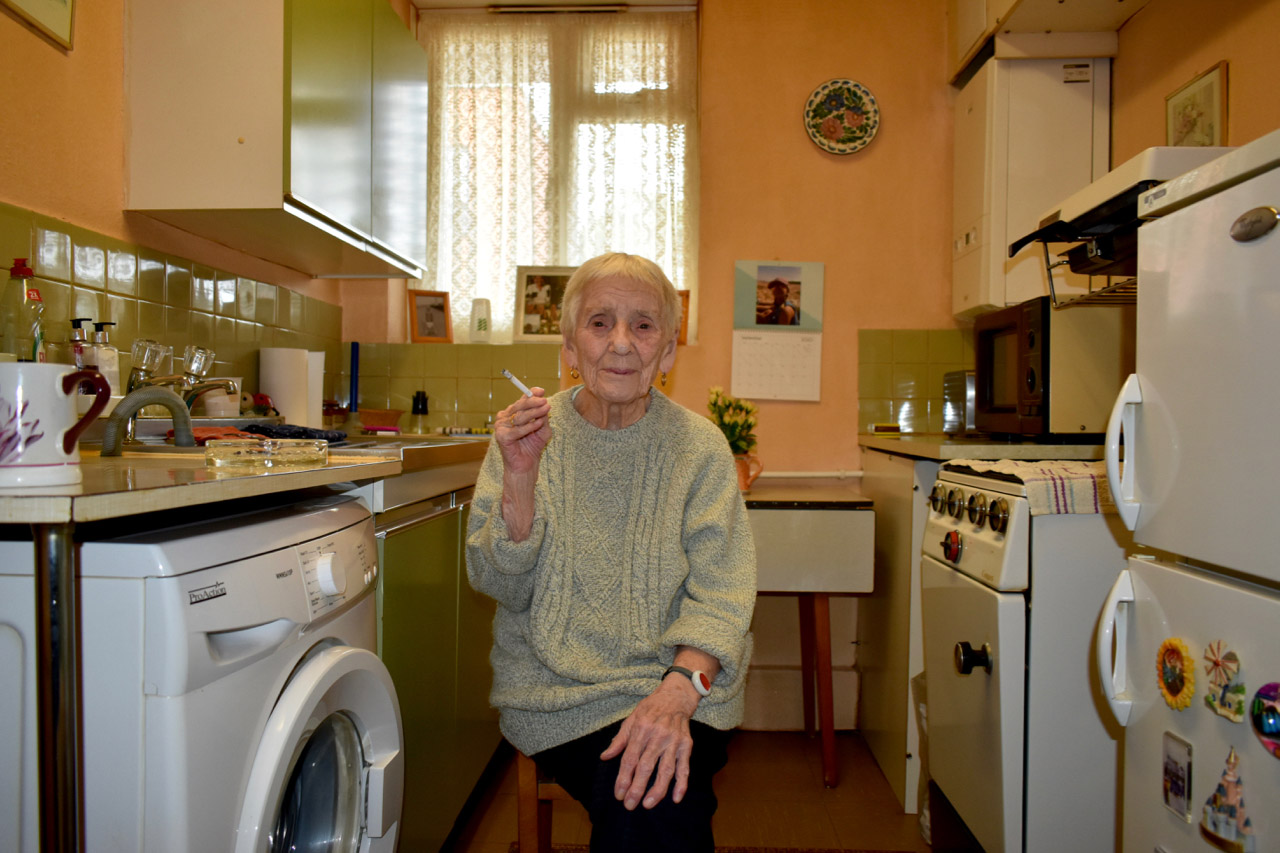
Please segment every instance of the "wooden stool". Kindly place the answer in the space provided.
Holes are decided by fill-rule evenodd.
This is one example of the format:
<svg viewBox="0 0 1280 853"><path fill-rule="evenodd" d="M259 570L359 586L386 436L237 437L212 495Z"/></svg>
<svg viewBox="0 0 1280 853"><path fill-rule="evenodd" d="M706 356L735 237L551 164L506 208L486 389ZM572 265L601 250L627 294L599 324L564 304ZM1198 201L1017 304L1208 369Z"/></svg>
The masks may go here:
<svg viewBox="0 0 1280 853"><path fill-rule="evenodd" d="M573 799L558 783L542 776L534 760L517 750L517 780L518 842L520 853L551 853L551 825L553 801Z"/></svg>

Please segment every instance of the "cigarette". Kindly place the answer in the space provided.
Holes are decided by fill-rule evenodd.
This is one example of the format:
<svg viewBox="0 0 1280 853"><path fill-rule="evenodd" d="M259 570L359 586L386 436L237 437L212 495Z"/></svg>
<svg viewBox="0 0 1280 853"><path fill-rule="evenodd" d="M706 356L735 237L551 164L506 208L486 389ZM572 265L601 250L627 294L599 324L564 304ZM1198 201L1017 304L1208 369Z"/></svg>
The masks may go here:
<svg viewBox="0 0 1280 853"><path fill-rule="evenodd" d="M532 393L530 389L516 377L507 369L502 369L502 375L508 379L527 397L531 397Z"/></svg>

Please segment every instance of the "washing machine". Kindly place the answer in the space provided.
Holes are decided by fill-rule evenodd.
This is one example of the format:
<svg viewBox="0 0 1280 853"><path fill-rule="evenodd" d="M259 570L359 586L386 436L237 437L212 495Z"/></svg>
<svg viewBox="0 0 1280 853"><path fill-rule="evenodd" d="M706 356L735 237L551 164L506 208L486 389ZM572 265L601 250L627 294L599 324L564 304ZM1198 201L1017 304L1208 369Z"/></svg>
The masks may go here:
<svg viewBox="0 0 1280 853"><path fill-rule="evenodd" d="M356 499L328 494L289 505L251 508L194 523L151 529L137 519L77 528L95 538L80 545L84 825L85 850L112 853L127 851L347 851L365 853L395 850L403 787L402 727L395 688L376 652L376 548L371 515ZM5 540L0 551L0 850L38 851L32 543Z"/></svg>

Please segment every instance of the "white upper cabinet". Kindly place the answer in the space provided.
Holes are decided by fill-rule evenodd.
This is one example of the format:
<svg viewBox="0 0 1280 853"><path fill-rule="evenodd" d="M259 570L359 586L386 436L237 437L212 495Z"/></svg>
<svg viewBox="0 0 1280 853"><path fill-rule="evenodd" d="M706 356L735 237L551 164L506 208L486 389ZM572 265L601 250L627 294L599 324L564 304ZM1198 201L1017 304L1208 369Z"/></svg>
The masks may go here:
<svg viewBox="0 0 1280 853"><path fill-rule="evenodd" d="M420 277L425 257L426 160L426 55L385 0L221 0L215 3L132 0L126 6L126 85L129 135L126 207L236 249L316 277L377 278Z"/></svg>

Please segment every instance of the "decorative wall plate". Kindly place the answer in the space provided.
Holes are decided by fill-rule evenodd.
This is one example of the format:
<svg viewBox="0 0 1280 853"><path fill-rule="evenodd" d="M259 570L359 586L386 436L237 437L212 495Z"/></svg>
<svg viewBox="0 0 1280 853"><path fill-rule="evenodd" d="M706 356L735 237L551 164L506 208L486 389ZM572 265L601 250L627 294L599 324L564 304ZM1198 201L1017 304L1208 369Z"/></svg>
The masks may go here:
<svg viewBox="0 0 1280 853"><path fill-rule="evenodd" d="M837 154L851 154L866 146L875 137L879 124L879 110L875 98L867 88L858 82L846 79L832 79L818 86L809 97L804 108L803 118L806 131L814 143L824 150Z"/></svg>

